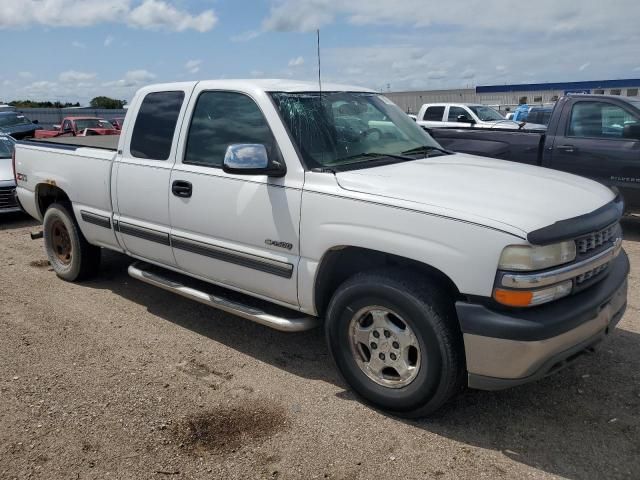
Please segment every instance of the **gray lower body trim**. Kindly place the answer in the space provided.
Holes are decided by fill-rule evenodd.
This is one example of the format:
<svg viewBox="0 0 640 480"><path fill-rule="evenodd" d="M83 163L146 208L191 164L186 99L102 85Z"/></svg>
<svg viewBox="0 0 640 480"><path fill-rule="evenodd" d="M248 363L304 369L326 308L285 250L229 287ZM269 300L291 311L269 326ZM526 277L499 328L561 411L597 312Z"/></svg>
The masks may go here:
<svg viewBox="0 0 640 480"><path fill-rule="evenodd" d="M121 233L164 245L170 246L169 234L155 230L130 224L120 221L116 223L117 230Z"/></svg>
<svg viewBox="0 0 640 480"><path fill-rule="evenodd" d="M557 371L570 359L599 342L620 321L626 309L626 295L607 304L595 318L567 332L548 339L535 341L523 341L481 336L467 333L463 334L469 379L469 386L473 388L496 390L533 381Z"/></svg>
<svg viewBox="0 0 640 480"><path fill-rule="evenodd" d="M245 267L271 274L285 278L291 278L293 273L293 265L288 263L275 261L212 245L171 235L171 243L174 248Z"/></svg>
<svg viewBox="0 0 640 480"><path fill-rule="evenodd" d="M109 217L85 211L81 211L81 217L83 221L99 226L104 228L111 229L111 220Z"/></svg>
<svg viewBox="0 0 640 480"><path fill-rule="evenodd" d="M114 221L114 228L121 233L164 245L188 252L263 272L288 279L292 278L294 268L292 264L273 260L193 240L177 236L151 229L130 224L120 221ZM91 217L92 223L96 223L97 219ZM83 216L84 221L91 221L84 218L84 211Z"/></svg>

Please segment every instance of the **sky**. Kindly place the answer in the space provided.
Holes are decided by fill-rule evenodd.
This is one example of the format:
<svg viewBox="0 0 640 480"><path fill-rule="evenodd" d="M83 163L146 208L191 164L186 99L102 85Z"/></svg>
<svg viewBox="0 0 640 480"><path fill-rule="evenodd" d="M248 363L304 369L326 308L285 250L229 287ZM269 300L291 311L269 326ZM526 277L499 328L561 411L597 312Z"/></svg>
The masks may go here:
<svg viewBox="0 0 640 480"><path fill-rule="evenodd" d="M320 28L322 81L361 85L382 91L453 88L492 84L640 78L639 32L640 0L541 0L517 1L495 0L239 0L0 0L0 101L23 99L80 102L84 104L99 94L129 101L137 89L144 85L161 82L227 78L284 78L317 80L316 29Z"/></svg>

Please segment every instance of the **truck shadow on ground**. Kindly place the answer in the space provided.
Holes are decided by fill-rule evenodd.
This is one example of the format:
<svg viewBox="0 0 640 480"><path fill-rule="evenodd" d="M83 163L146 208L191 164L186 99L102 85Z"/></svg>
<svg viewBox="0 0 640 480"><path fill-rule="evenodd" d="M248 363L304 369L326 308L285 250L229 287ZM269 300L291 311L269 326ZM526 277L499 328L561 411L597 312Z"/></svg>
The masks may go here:
<svg viewBox="0 0 640 480"><path fill-rule="evenodd" d="M29 227L36 227L40 225L40 222L36 220L24 213L18 212L5 214L0 215L0 231L17 229Z"/></svg>
<svg viewBox="0 0 640 480"><path fill-rule="evenodd" d="M523 464L554 474L569 478L640 478L640 357L637 353L640 346L640 334L619 328L594 354L583 356L572 365L556 375L533 384L499 392L466 391L434 417L417 421L397 420L418 428L476 447L492 450ZM122 255L105 251L100 279L84 284L90 288L107 289L147 308L150 313L269 364L301 377L329 382L346 389L337 395L346 401L358 401L342 380L330 360L321 329L295 334L281 333L243 319L229 315L129 278L125 271L132 260ZM469 449L465 455L452 453L454 463L473 461L473 450ZM495 478L503 477L507 474L499 465L495 465Z"/></svg>

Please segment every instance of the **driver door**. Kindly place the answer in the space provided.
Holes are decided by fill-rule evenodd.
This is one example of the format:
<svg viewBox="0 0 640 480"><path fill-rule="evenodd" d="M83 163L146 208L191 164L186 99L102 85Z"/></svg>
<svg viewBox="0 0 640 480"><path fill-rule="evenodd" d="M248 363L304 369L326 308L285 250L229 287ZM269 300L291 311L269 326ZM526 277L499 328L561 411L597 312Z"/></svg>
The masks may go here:
<svg viewBox="0 0 640 480"><path fill-rule="evenodd" d="M550 167L594 179L606 185L615 186L621 191L627 205L640 205L640 179L638 173L640 166L640 139L624 138L624 125L630 123L640 123L637 113L628 110L621 105L600 101L576 101L565 109L562 121L565 129L559 128L558 134L554 139Z"/></svg>
<svg viewBox="0 0 640 480"><path fill-rule="evenodd" d="M271 298L287 305L297 307L297 272L299 257L299 230L302 186L304 172L292 162L286 162L288 170L285 177L275 178L264 175L230 174L222 170L225 153L229 145L246 144L264 144L270 157L282 156L279 146L285 144L286 133L282 129L283 139L278 143L263 111L270 109L271 118L277 118L273 106L264 92L257 102L248 93L210 90L203 81L194 92L185 122L185 135L181 136L178 159L171 173L169 207L171 222L171 241L177 265L181 269L218 284L258 296ZM284 128L279 122L274 121L274 127Z"/></svg>

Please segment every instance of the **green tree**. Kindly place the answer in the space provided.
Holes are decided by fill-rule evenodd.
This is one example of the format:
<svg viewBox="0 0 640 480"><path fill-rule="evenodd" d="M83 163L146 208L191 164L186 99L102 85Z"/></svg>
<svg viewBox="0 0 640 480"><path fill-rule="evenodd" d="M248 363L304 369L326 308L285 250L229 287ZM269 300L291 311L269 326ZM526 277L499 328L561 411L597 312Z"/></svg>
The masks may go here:
<svg viewBox="0 0 640 480"><path fill-rule="evenodd" d="M90 101L90 105L92 108L107 109L122 109L127 102L124 100L120 100L114 99L104 96L99 96L94 98Z"/></svg>

